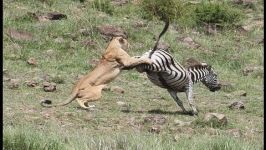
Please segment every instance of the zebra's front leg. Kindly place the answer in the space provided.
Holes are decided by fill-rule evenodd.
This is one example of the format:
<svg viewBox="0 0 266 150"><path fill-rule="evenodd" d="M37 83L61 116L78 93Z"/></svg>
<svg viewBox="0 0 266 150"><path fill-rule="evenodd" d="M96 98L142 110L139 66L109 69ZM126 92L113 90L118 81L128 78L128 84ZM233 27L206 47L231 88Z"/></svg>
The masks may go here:
<svg viewBox="0 0 266 150"><path fill-rule="evenodd" d="M178 97L177 94L177 92L172 90L168 90L168 91L177 104L183 111L184 113L188 113L188 111L184 108L183 103Z"/></svg>
<svg viewBox="0 0 266 150"><path fill-rule="evenodd" d="M192 114L194 115L198 115L198 112L194 104L193 99L193 86L192 88L193 84L192 81L189 81L189 83L186 91L185 91L189 104L192 109Z"/></svg>

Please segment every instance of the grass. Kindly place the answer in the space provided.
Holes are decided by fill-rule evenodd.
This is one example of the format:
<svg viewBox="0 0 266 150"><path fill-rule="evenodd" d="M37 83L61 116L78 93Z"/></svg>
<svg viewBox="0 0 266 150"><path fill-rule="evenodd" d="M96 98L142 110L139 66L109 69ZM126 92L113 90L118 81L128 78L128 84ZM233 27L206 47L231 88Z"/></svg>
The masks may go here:
<svg viewBox="0 0 266 150"><path fill-rule="evenodd" d="M251 28L247 33L241 33L237 30L226 30L220 31L215 35L207 35L202 32L187 27L175 29L176 24L172 24L162 40L171 46L171 52L177 61L181 62L189 57L193 57L212 65L222 81L226 81L232 84L233 88L215 93L210 92L201 84L194 85L194 100L200 111L198 117L184 115L180 113L180 109L165 90L155 86L146 79L144 74L139 74L135 70L123 71L119 77L110 84L110 86L120 86L126 91L123 95L104 90L102 100L92 103L97 107L93 110L87 111L79 108L75 101L65 107L48 109L40 106L39 101L44 98L51 99L56 103L65 100L76 80L78 75L83 75L92 69L91 60L100 58L107 44L97 30L97 26L108 24L122 27L128 34L130 46L128 53L133 56L142 54L154 45L153 37L157 37L163 27L163 22L141 20L142 15L138 5L132 1L125 5L113 7L111 16L94 8L91 1L80 2L76 1L50 1L16 0L14 1L4 1L4 35L3 68L8 70L4 74L4 78L20 79L18 89L8 89L9 81L3 81L3 99L4 149L17 149L21 147L28 149L173 149L190 149L194 150L207 149L263 149L264 122L263 103L263 72L252 73L246 77L241 72L247 65L263 66L263 44L257 44L263 37L263 28L256 21L263 20L263 9L260 1L255 2L256 9L249 10L243 23ZM28 16L27 12L42 12L57 11L68 15L66 20L40 22ZM203 122L204 114L209 112L223 113L228 119L228 126L212 126ZM11 39L6 33L10 28L28 31L33 34L34 40L24 41ZM57 83L57 91L48 93L43 91L42 85L46 76L52 81ZM188 36L201 45L201 49L190 48L179 39ZM244 101L246 110L230 110L227 106L232 102L238 100ZM145 117L160 116L166 119L166 123L162 124L145 122ZM243 90L247 92L247 97L241 97L236 95L226 96L237 90ZM88 39L96 41L95 47L85 47L81 42ZM25 82L33 79L39 82L39 86L33 88L26 86ZM191 125L180 127L175 124L175 120L192 121ZM231 129L239 129L242 134L238 138L227 132ZM38 62L37 66L29 66L26 61L31 57L35 58ZM189 109L184 92L177 95ZM145 27L139 28L132 27L138 20L145 23ZM157 134L148 132L153 127L159 127L161 131ZM80 33L79 29L87 29L90 34L85 36ZM117 105L118 100L126 103L126 107ZM56 42L55 38L63 38L62 42ZM248 8L240 8L245 12Z"/></svg>

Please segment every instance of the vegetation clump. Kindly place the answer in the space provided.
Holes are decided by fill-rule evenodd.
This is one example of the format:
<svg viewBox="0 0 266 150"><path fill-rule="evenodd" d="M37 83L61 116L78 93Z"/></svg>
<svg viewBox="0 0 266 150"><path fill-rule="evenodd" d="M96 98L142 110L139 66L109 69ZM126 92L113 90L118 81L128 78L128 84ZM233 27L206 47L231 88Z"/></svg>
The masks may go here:
<svg viewBox="0 0 266 150"><path fill-rule="evenodd" d="M143 0L141 4L143 11L143 18L146 19L150 20L157 19L162 20L169 19L170 22L175 20L181 16L182 12L182 10L183 2L179 0L169 0L165 1L161 0Z"/></svg>
<svg viewBox="0 0 266 150"><path fill-rule="evenodd" d="M94 0L93 2L93 6L96 10L101 11L107 13L105 14L113 15L114 11L114 7L111 5L111 1L109 0Z"/></svg>
<svg viewBox="0 0 266 150"><path fill-rule="evenodd" d="M197 5L194 11L195 15L195 20L197 25L200 26L206 24L216 24L222 27L232 27L237 26L243 17L243 16L240 10L231 6L224 2L218 2L214 3L208 2L203 1Z"/></svg>

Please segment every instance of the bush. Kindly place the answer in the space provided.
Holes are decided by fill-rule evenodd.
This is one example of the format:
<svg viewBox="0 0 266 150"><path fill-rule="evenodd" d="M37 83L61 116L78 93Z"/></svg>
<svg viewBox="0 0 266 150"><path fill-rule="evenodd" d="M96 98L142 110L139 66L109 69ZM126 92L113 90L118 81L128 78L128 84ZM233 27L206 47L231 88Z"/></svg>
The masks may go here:
<svg viewBox="0 0 266 150"><path fill-rule="evenodd" d="M166 0L168 1L160 0L143 0L141 3L141 7L144 13L143 12L142 17L145 19L152 20L157 19L162 20L169 19L170 21L171 22L175 20L181 16L182 12L182 8L183 2L180 0Z"/></svg>
<svg viewBox="0 0 266 150"><path fill-rule="evenodd" d="M243 17L243 16L240 10L231 6L224 2L210 2L202 1L201 3L197 4L197 5L194 12L195 14L196 24L199 26L206 24L216 24L221 27L233 27L238 26L238 24L241 20Z"/></svg>
<svg viewBox="0 0 266 150"><path fill-rule="evenodd" d="M94 0L93 3L93 8L98 9L96 10L104 12L110 15L113 15L114 11L114 7L111 5L111 1L109 0Z"/></svg>

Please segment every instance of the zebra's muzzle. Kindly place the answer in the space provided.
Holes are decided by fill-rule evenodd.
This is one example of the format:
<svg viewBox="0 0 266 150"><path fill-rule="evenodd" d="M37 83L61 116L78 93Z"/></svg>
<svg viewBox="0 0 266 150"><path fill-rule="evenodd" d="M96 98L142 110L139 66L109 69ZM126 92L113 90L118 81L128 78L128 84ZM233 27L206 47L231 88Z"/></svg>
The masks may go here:
<svg viewBox="0 0 266 150"><path fill-rule="evenodd" d="M210 88L210 91L213 92L217 91L221 89L221 84L218 84L217 86Z"/></svg>

